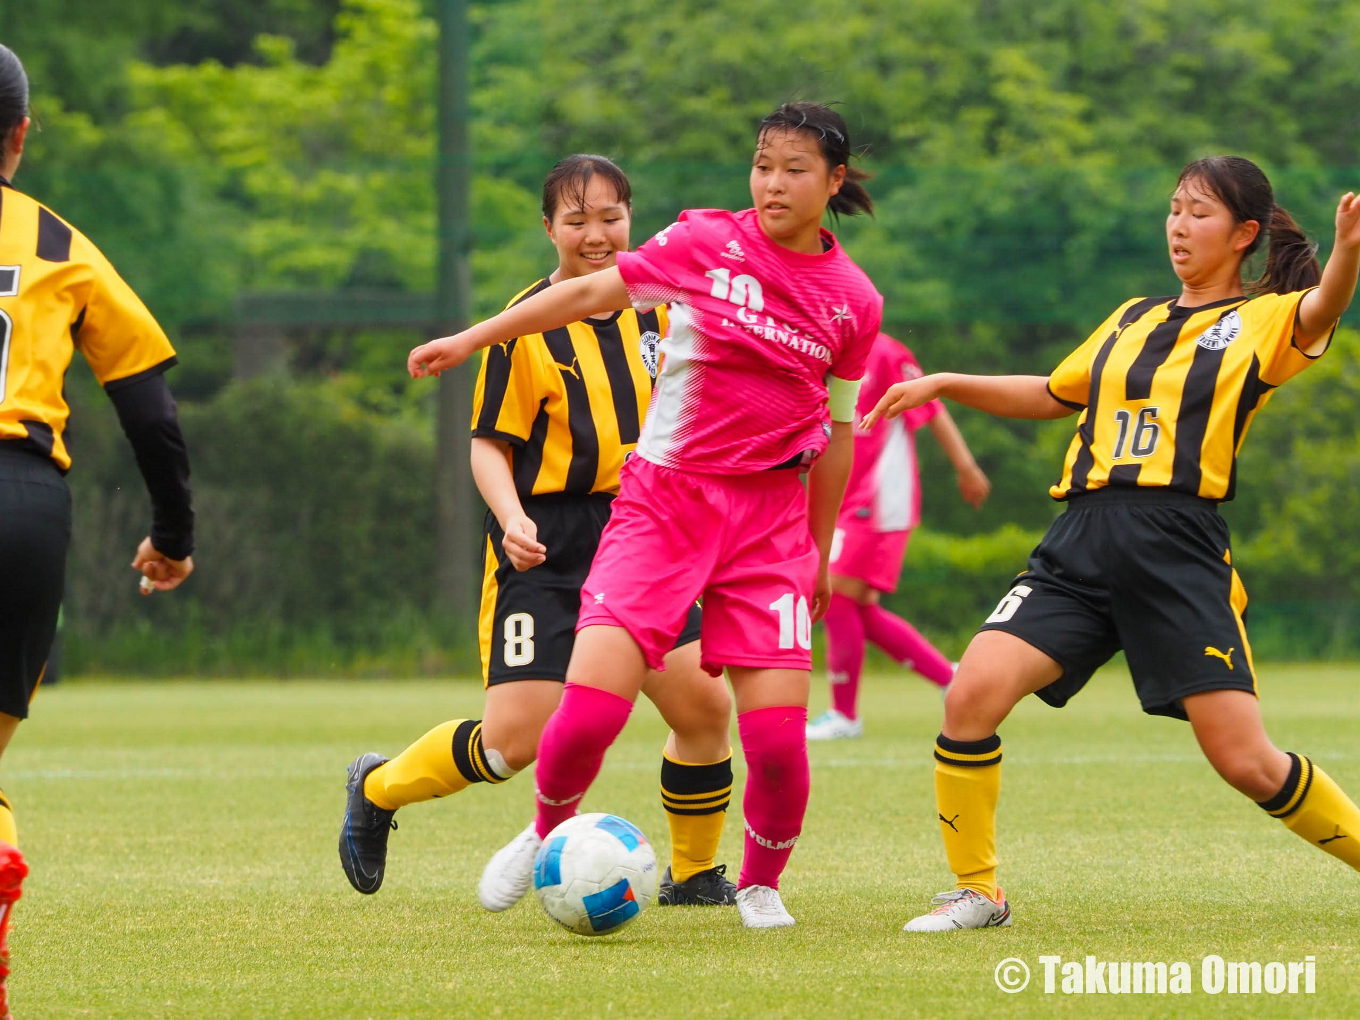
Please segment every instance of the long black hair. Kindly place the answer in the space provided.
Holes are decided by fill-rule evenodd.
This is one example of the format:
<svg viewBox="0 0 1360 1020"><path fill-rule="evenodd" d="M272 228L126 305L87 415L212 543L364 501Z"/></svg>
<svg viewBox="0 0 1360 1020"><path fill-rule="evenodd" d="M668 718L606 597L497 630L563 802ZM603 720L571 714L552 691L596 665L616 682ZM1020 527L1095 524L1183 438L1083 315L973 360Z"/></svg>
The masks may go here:
<svg viewBox="0 0 1360 1020"><path fill-rule="evenodd" d="M840 165L846 166L846 175L838 193L829 199L828 208L835 216L873 213L873 202L862 182L873 176L858 167L849 166L852 153L848 128L842 116L829 106L810 102L785 103L761 121L758 132L758 140L771 131L803 132L818 139L821 152L831 170Z"/></svg>
<svg viewBox="0 0 1360 1020"><path fill-rule="evenodd" d="M1238 224L1252 219L1259 224L1258 233L1242 254L1245 262L1268 236L1266 263L1261 275L1245 287L1251 293L1287 293L1315 286L1321 280L1321 267L1316 256L1317 245L1313 243L1285 209L1275 203L1271 184L1258 166L1245 158L1234 156L1214 156L1193 161L1182 169L1176 188L1187 182L1199 182L1210 190L1229 210Z"/></svg>
<svg viewBox="0 0 1360 1020"><path fill-rule="evenodd" d="M0 139L4 139L28 114L29 85L27 75L17 55L7 47L0 43Z"/></svg>

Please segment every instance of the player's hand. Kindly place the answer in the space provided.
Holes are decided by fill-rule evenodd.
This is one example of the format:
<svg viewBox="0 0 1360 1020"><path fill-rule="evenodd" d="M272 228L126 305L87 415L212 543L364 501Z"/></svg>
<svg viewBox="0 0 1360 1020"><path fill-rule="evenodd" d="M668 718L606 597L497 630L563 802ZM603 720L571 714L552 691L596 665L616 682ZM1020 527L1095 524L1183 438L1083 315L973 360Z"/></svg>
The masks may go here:
<svg viewBox="0 0 1360 1020"><path fill-rule="evenodd" d="M829 606L832 591L828 564L824 559L819 566L818 574L814 589L811 610L811 619L814 624L823 617Z"/></svg>
<svg viewBox="0 0 1360 1020"><path fill-rule="evenodd" d="M413 379L440 375L442 371L456 367L464 362L475 352L475 348L466 340L466 331L455 335L436 339L412 349L408 357L407 370Z"/></svg>
<svg viewBox="0 0 1360 1020"><path fill-rule="evenodd" d="M536 524L528 516L519 515L508 518L505 524L502 546L516 571L525 571L544 562L546 558L546 547L538 542Z"/></svg>
<svg viewBox="0 0 1360 1020"><path fill-rule="evenodd" d="M142 595L148 595L155 591L168 591L177 587L193 572L194 566L192 556L179 560L170 559L155 549L149 536L140 543L131 566L140 572L145 580L140 589ZM150 588L145 582L150 581Z"/></svg>
<svg viewBox="0 0 1360 1020"><path fill-rule="evenodd" d="M873 409L866 414L860 424L861 429L868 430L882 418L894 419L906 411L926 404L937 395L935 391L936 383L934 376L924 376L919 378L896 383L888 389Z"/></svg>
<svg viewBox="0 0 1360 1020"><path fill-rule="evenodd" d="M985 473L974 463L970 468L958 472L958 485L962 498L976 510L980 510L991 490L991 484Z"/></svg>
<svg viewBox="0 0 1360 1020"><path fill-rule="evenodd" d="M1360 196L1353 192L1349 192L1341 198L1336 215L1336 244L1354 248L1360 246Z"/></svg>

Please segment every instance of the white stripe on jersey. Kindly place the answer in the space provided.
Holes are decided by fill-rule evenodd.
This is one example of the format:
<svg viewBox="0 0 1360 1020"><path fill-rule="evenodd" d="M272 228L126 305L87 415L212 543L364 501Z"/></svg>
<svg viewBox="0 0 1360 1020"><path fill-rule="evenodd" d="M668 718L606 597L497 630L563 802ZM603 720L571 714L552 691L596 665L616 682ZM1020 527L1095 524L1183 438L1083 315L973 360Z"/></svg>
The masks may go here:
<svg viewBox="0 0 1360 1020"><path fill-rule="evenodd" d="M664 466L673 466L673 454L681 447L684 434L694 417L698 405L697 392L701 366L695 359L700 338L691 308L684 303L674 302L669 305L669 334L659 345L662 361L653 398L637 446L637 454L650 462Z"/></svg>
<svg viewBox="0 0 1360 1020"><path fill-rule="evenodd" d="M875 467L874 489L875 495L874 529L881 532L908 530L914 503L917 469L914 445L907 433L906 425L900 418L884 422L889 430Z"/></svg>

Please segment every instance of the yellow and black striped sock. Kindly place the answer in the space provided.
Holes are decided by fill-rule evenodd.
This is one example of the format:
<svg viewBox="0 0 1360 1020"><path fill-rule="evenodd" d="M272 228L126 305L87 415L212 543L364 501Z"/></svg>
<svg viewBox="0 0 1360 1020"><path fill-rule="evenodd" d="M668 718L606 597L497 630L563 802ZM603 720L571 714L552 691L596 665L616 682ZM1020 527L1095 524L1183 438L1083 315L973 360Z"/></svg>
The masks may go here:
<svg viewBox="0 0 1360 1020"><path fill-rule="evenodd" d="M1257 804L1272 816L1281 820L1292 832L1360 871L1360 809L1329 776L1307 758L1290 752L1291 767L1284 785L1275 796Z"/></svg>
<svg viewBox="0 0 1360 1020"><path fill-rule="evenodd" d="M3 790L0 790L0 841L16 847L18 846L17 826L12 806L8 797Z"/></svg>
<svg viewBox="0 0 1360 1020"><path fill-rule="evenodd" d="M697 873L713 868L730 800L733 783L731 752L721 761L705 764L694 764L676 761L664 753L661 771L661 794L669 825L672 847L671 878L678 883L686 881Z"/></svg>
<svg viewBox="0 0 1360 1020"><path fill-rule="evenodd" d="M935 750L935 782L938 814L949 866L955 874L958 888L975 890L995 901L998 897L996 878L995 823L1000 784L1001 741L996 734L979 741L956 741L939 734Z"/></svg>
<svg viewBox="0 0 1360 1020"><path fill-rule="evenodd" d="M515 774L499 761L494 769L482 744L481 720L454 720L436 726L390 761L372 770L365 779L364 794L369 800L382 809L391 811L410 804L451 795L476 782L501 783Z"/></svg>

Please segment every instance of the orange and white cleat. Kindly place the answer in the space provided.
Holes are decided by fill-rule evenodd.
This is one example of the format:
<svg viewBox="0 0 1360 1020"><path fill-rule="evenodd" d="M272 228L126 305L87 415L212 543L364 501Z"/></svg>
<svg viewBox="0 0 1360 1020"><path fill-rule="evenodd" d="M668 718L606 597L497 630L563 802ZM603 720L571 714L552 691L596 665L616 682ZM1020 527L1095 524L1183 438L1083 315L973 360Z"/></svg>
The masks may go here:
<svg viewBox="0 0 1360 1020"><path fill-rule="evenodd" d="M10 917L13 906L22 894L21 884L28 873L28 867L17 847L0 842L0 1020L13 1020L9 1010L6 984L9 973L9 952L7 942Z"/></svg>
<svg viewBox="0 0 1360 1020"><path fill-rule="evenodd" d="M998 888L995 901L980 893L970 889L959 889L938 894L931 900L935 908L929 913L913 919L905 925L904 930L910 932L949 932L954 930L1011 926L1011 910L1002 890Z"/></svg>

